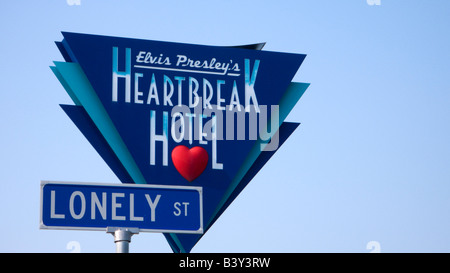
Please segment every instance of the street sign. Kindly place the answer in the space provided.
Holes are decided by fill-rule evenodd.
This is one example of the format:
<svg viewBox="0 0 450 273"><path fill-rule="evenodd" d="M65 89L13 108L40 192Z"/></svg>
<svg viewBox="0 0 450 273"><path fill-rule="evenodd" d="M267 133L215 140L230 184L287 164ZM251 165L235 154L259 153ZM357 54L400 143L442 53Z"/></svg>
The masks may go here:
<svg viewBox="0 0 450 273"><path fill-rule="evenodd" d="M60 182L41 181L41 206L40 229L49 229L99 230L104 231L109 227L138 228L139 232L161 232L202 234L203 230L202 187L122 184L84 183Z"/></svg>

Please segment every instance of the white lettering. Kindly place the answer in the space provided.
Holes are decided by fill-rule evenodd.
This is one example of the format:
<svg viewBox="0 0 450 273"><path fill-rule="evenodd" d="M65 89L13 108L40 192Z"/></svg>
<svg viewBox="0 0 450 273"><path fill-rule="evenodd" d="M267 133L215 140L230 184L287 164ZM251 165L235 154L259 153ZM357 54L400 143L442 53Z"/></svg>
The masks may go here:
<svg viewBox="0 0 450 273"><path fill-rule="evenodd" d="M189 77L189 108L193 108L196 107L199 102L199 98L197 93L199 84L197 80L195 78L191 77ZM192 97L195 96L195 100L193 101L192 102Z"/></svg>
<svg viewBox="0 0 450 273"><path fill-rule="evenodd" d="M169 105L169 106L173 106L171 99L172 96L174 91L174 87L173 83L169 77L165 75L164 76L164 97L163 102L164 106ZM167 92L168 88L167 87L169 84L170 89L169 93Z"/></svg>
<svg viewBox="0 0 450 273"><path fill-rule="evenodd" d="M189 202L185 202L179 203L181 202L175 202L174 205L175 211L173 212L175 216L179 216L181 215L181 211L180 207L183 203L184 207L184 216L187 216L188 215L188 211L187 208L189 204Z"/></svg>
<svg viewBox="0 0 450 273"><path fill-rule="evenodd" d="M157 87L155 79L155 75L153 73L152 77L149 92L147 99L147 104L150 104L153 98L155 101L156 105L159 105L159 100L157 91Z"/></svg>
<svg viewBox="0 0 450 273"><path fill-rule="evenodd" d="M165 111L163 111L163 134L161 135L157 135L156 132L156 123L155 112L153 109L150 113L150 165L155 165L155 157L156 141L161 141L163 144L163 166L167 166L168 164L168 113Z"/></svg>
<svg viewBox="0 0 450 273"><path fill-rule="evenodd" d="M142 221L144 220L143 217L137 216L134 215L134 194L132 193L130 193L130 220L133 221Z"/></svg>
<svg viewBox="0 0 450 273"><path fill-rule="evenodd" d="M204 110L206 108L212 109L210 102L212 98L213 94L213 89L211 84L208 80L204 78L203 81L203 106ZM207 90L209 90L209 95L207 95Z"/></svg>
<svg viewBox="0 0 450 273"><path fill-rule="evenodd" d="M102 195L102 200L101 204L96 193L92 191L91 196L91 219L95 219L95 208L97 207L104 221L105 219L106 221L107 213L107 208L106 204L107 200L107 196L106 192L103 192Z"/></svg>
<svg viewBox="0 0 450 273"><path fill-rule="evenodd" d="M174 207L176 211L173 212L175 216L179 216L181 215L181 211L179 207L182 205L178 202L175 202L174 205Z"/></svg>
<svg viewBox="0 0 450 273"><path fill-rule="evenodd" d="M72 193L72 194L69 201L69 205L70 213L73 219L79 220L80 219L84 216L86 207L86 202L85 197L83 193L79 191L76 191ZM76 196L80 197L81 204L81 208L79 214L75 213L74 207L75 197L78 197Z"/></svg>
<svg viewBox="0 0 450 273"><path fill-rule="evenodd" d="M154 202L152 200L149 195L150 194L145 194L145 196L150 207L151 211L151 222L155 222L156 218L155 212L156 208L157 205L160 199L161 195L157 195Z"/></svg>
<svg viewBox="0 0 450 273"><path fill-rule="evenodd" d="M131 96L131 49L126 47L126 62L125 60L126 66L125 71L119 71L118 64L118 48L113 46L113 66L112 89L112 101L117 102L118 100L118 82L119 78L125 78L125 101L129 103Z"/></svg>
<svg viewBox="0 0 450 273"><path fill-rule="evenodd" d="M136 58L136 62L142 63L144 61L142 60L144 57L145 51L140 51L137 57Z"/></svg>
<svg viewBox="0 0 450 273"><path fill-rule="evenodd" d="M176 112L172 114L171 131L172 138L174 141L178 143L182 141L184 137L185 131L185 123L184 119L183 114L179 112ZM179 117L178 121L175 121L177 117ZM178 136L176 135L179 134Z"/></svg>
<svg viewBox="0 0 450 273"><path fill-rule="evenodd" d="M112 220L126 220L126 217L124 216L118 216L117 213L117 208L121 208L122 206L122 204L117 202L117 198L122 198L126 195L123 193L112 193Z"/></svg>
<svg viewBox="0 0 450 273"><path fill-rule="evenodd" d="M250 100L252 100L254 104L255 111L259 114L259 109L254 88L254 86L260 62L260 60L255 60L253 68L252 74L250 74L250 61L249 59L245 59L245 111L248 112L250 111Z"/></svg>
<svg viewBox="0 0 450 273"><path fill-rule="evenodd" d="M139 97L143 95L143 92L141 92L137 89L139 89L139 78L143 77L143 74L141 73L135 73L135 91L134 102L139 104L143 104L143 100L139 98Z"/></svg>
<svg viewBox="0 0 450 273"><path fill-rule="evenodd" d="M63 214L56 214L55 211L55 191L51 191L51 198L50 211L51 215L50 217L54 219L64 219L65 217L65 215Z"/></svg>
<svg viewBox="0 0 450 273"><path fill-rule="evenodd" d="M213 116L212 119L212 125L213 123L212 130L212 168L214 169L218 169L222 170L223 168L223 163L218 163L217 160L217 127L216 116Z"/></svg>

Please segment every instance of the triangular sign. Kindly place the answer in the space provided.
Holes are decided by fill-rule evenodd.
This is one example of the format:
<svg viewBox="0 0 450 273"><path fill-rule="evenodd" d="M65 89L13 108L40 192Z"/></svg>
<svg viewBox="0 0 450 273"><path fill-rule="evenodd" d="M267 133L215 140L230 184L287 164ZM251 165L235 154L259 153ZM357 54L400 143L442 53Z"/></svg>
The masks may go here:
<svg viewBox="0 0 450 273"><path fill-rule="evenodd" d="M306 55L263 51L261 44L237 47L224 47L174 43L63 32L64 40L56 43L66 62L56 62L52 70L74 102L74 106L62 105L63 109L123 183L150 184L203 187L203 216L206 232L239 193L296 128L298 123L284 123L285 118L310 84L291 82ZM189 252L202 236L194 234L164 234L174 252Z"/></svg>

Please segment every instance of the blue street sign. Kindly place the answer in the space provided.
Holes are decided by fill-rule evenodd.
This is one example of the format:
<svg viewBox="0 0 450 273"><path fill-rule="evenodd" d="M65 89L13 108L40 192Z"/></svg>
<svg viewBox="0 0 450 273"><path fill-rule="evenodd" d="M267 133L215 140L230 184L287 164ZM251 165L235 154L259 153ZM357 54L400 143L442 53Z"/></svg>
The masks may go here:
<svg viewBox="0 0 450 273"><path fill-rule="evenodd" d="M108 227L139 228L139 232L203 233L202 187L118 184L82 183L41 181L41 206L40 229L47 229L103 230Z"/></svg>

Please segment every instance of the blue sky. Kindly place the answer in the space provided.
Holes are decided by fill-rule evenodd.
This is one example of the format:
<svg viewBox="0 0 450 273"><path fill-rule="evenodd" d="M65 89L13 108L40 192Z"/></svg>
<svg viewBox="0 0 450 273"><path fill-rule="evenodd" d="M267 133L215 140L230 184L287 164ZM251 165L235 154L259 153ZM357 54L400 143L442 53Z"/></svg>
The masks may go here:
<svg viewBox="0 0 450 273"><path fill-rule="evenodd" d="M60 108L58 104L70 104L71 100L49 68L53 61L63 61L54 43L62 39L61 31L66 31L208 45L235 45L266 42L265 50L308 54L293 81L312 83L286 120L302 124L194 248L192 252L369 252L368 243L374 240L382 252L448 252L450 248L450 143L450 84L448 80L450 56L449 1L381 0L381 5L368 5L366 0L338 1L327 0L305 1L168 1L80 0L80 5L69 5L66 0L42 0L38 1L3 1L0 13L0 70L0 125L2 129L0 136L2 181L0 185L0 232L7 235L0 245L0 252L69 252L68 244L74 240L82 252L114 252L113 237L105 232L39 230L39 180L120 183L116 177ZM132 238L131 252L172 252L162 234L142 233Z"/></svg>

